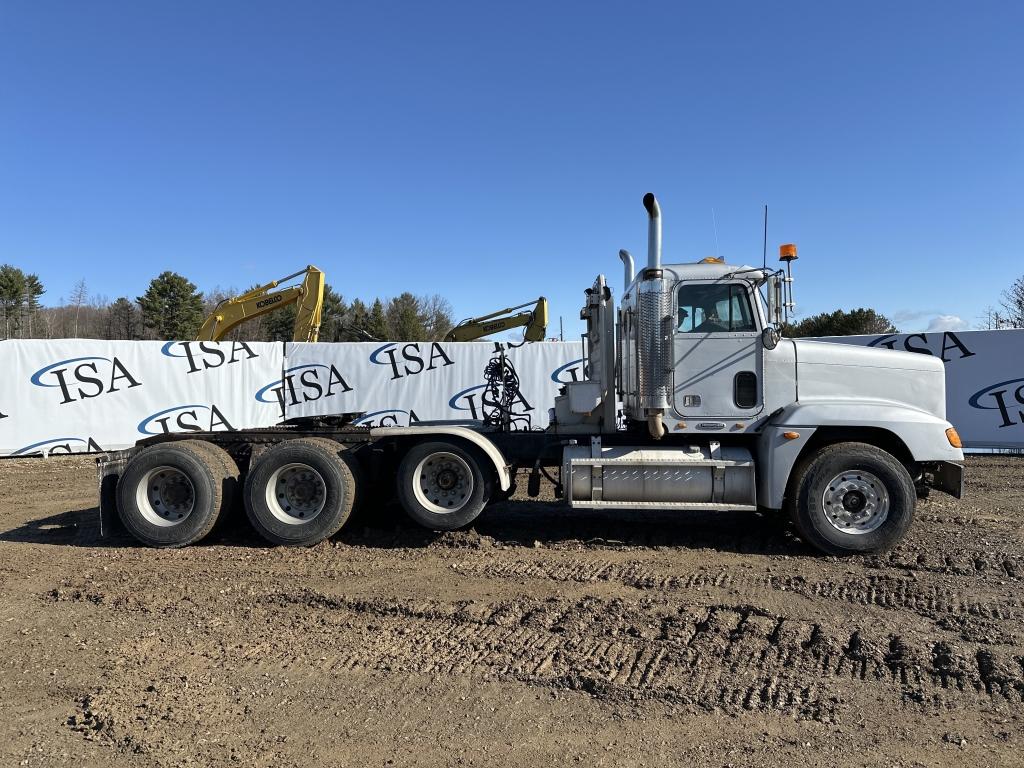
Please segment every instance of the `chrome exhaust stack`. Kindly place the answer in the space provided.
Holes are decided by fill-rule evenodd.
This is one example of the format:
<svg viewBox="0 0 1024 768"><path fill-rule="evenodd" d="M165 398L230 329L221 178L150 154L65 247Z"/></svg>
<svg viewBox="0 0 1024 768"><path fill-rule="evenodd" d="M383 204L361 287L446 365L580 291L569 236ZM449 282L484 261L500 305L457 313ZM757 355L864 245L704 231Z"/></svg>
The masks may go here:
<svg viewBox="0 0 1024 768"><path fill-rule="evenodd" d="M650 436L655 440L661 440L666 434L664 415L671 405L672 379L672 307L670 290L662 269L662 232L660 207L654 193L647 193L642 200L649 217L648 263L641 276L637 291L638 342L637 385L640 404L645 415Z"/></svg>
<svg viewBox="0 0 1024 768"><path fill-rule="evenodd" d="M649 219L648 246L648 261L647 268L653 270L661 270L662 230L660 207L654 193L646 193L643 198L643 204L648 213Z"/></svg>
<svg viewBox="0 0 1024 768"><path fill-rule="evenodd" d="M623 291L627 291L635 276L635 269L634 260L631 254L626 249L620 249L619 256L623 262L624 268L624 282Z"/></svg>

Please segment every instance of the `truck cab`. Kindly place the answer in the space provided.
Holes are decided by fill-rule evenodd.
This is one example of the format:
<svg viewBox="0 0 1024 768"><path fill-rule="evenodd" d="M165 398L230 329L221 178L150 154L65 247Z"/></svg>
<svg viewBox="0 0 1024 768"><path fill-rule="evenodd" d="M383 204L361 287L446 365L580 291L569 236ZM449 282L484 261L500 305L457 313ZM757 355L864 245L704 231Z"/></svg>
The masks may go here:
<svg viewBox="0 0 1024 768"><path fill-rule="evenodd" d="M778 329L785 309L792 306L790 262L795 258L795 246L783 246L787 271L728 264L715 257L692 263L662 263L661 216L657 200L650 194L643 200L649 215L649 263L636 274L631 255L623 250L624 282L620 307L616 310L604 275L596 279L581 315L587 322L588 381L569 384L555 402L553 431L566 435L589 435L589 445L567 445L564 454L565 495L571 505L585 507L654 505L679 508L788 509L803 537L825 552L877 551L897 541L909 525L915 499L933 488L960 496L962 486L961 447L955 429L945 420L945 382L942 362L927 356L781 337Z"/></svg>

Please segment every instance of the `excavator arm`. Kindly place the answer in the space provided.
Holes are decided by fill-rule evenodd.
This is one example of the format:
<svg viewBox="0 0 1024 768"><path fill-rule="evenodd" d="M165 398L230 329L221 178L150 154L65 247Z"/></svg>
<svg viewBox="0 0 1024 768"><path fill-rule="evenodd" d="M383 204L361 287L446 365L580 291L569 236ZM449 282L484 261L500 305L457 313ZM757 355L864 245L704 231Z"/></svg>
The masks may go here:
<svg viewBox="0 0 1024 768"><path fill-rule="evenodd" d="M325 279L323 272L310 264L301 271L250 290L238 296L221 301L204 322L197 336L198 341L219 341L242 322L263 315L292 304L297 304L297 310L292 341L317 341L320 327ZM278 285L300 275L305 275L302 284L273 291Z"/></svg>
<svg viewBox="0 0 1024 768"><path fill-rule="evenodd" d="M484 316L463 320L446 335L444 341L470 341L513 328L526 326L524 337L526 341L539 341L544 339L548 320L548 303L545 297L539 297L537 300L501 310ZM511 315L508 314L532 305L532 310Z"/></svg>

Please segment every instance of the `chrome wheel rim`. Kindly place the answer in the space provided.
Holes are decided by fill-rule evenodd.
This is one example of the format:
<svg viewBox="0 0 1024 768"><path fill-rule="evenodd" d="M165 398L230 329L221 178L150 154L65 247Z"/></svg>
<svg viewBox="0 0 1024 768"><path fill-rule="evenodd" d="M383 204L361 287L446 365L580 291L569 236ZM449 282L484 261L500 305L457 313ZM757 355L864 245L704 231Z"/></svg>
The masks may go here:
<svg viewBox="0 0 1024 768"><path fill-rule="evenodd" d="M851 470L839 474L832 478L827 485L822 497L822 505L826 518L832 526L843 533L852 534L865 534L875 530L884 523L888 516L890 502L888 493L883 483L872 473L861 470Z"/></svg>
<svg viewBox="0 0 1024 768"><path fill-rule="evenodd" d="M170 527L182 524L191 514L195 507L195 490L188 476L180 470L170 466L160 466L145 473L136 488L136 504L146 521L160 527Z"/></svg>
<svg viewBox="0 0 1024 768"><path fill-rule="evenodd" d="M474 481L472 469L462 457L450 452L439 452L430 455L419 462L413 474L413 490L415 498L425 509L437 514L449 514L457 512L469 502L474 490Z"/></svg>
<svg viewBox="0 0 1024 768"><path fill-rule="evenodd" d="M279 468L272 474L265 488L265 498L268 509L277 520L290 525L299 525L313 520L323 511L326 501L327 485L322 476L316 469L309 465L301 463L290 463Z"/></svg>

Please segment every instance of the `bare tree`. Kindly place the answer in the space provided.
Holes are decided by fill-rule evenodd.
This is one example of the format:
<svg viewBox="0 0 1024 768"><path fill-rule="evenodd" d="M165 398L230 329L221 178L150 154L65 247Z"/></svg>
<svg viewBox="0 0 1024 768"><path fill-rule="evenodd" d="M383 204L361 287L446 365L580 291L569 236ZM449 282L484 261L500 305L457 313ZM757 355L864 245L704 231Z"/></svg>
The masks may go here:
<svg viewBox="0 0 1024 768"><path fill-rule="evenodd" d="M1003 291L1001 304L1006 313L1000 317L1007 324L1003 327L1024 328L1024 275L1013 282L1010 287Z"/></svg>
<svg viewBox="0 0 1024 768"><path fill-rule="evenodd" d="M82 304L85 302L88 294L85 280L83 278L78 280L72 288L71 299L71 305L75 307L74 324L74 334L75 339L79 337L79 321Z"/></svg>
<svg viewBox="0 0 1024 768"><path fill-rule="evenodd" d="M418 299L421 313L428 340L440 341L453 326L453 309L451 303L446 299L438 294L419 296Z"/></svg>
<svg viewBox="0 0 1024 768"><path fill-rule="evenodd" d="M988 305L979 317L979 328L987 330L1006 328L1011 327L1004 315L992 306Z"/></svg>

